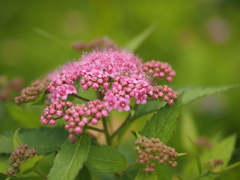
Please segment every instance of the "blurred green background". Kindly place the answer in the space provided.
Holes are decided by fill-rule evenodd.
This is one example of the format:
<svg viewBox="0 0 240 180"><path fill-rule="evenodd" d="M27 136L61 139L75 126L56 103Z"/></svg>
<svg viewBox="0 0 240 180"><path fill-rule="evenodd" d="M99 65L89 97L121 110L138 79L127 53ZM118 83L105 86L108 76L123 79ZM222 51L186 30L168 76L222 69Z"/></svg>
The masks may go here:
<svg viewBox="0 0 240 180"><path fill-rule="evenodd" d="M152 24L157 24L156 29L135 53L147 61L152 59L169 62L176 71L177 75L172 84L179 86L184 86L191 84L196 86L227 85L238 84L240 75L240 0L152 0L147 1L139 0L126 1L110 0L66 1L54 0L29 1L25 0L0 0L0 75L4 75L11 79L15 77L24 77L26 87L33 80L38 78L62 64L80 57L80 53L70 48L65 48L58 43L40 35L33 30L39 28L57 37L68 45L75 41L82 40L87 42L99 37L107 36L123 47L129 40ZM220 131L226 136L240 131L239 101L240 97L239 88L225 92L200 99L188 106L196 123L201 136L211 136ZM240 161L240 138L238 139L232 162ZM220 179L231 176L240 180L240 175L237 175L240 168L225 174ZM6 112L1 107L0 120L1 124L9 118ZM1 125L0 132L18 127L11 124L7 127Z"/></svg>

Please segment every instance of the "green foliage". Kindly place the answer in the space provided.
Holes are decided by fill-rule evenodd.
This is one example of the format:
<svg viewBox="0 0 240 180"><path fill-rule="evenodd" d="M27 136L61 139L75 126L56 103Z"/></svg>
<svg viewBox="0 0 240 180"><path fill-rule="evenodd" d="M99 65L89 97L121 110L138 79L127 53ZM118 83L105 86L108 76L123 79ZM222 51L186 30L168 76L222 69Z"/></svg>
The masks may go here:
<svg viewBox="0 0 240 180"><path fill-rule="evenodd" d="M13 145L12 141L13 137L13 134L6 134L4 135L0 135L0 141L1 139L0 148L0 154L4 153L8 153L7 154L12 152L13 150Z"/></svg>
<svg viewBox="0 0 240 180"><path fill-rule="evenodd" d="M165 163L163 164L155 163L156 166L155 167L156 172L158 176L161 180L171 180L172 178L172 169L169 165Z"/></svg>
<svg viewBox="0 0 240 180"><path fill-rule="evenodd" d="M138 174L134 180L151 180L149 179L153 180L157 180L158 178L157 174L156 173L156 172L151 173L147 173L144 171L145 167L142 167Z"/></svg>
<svg viewBox="0 0 240 180"><path fill-rule="evenodd" d="M87 161L86 160L85 165L94 169L99 172L108 173L114 173L122 170L127 167L127 162L126 158L121 152L114 148L109 146L104 145L102 146L91 146Z"/></svg>
<svg viewBox="0 0 240 180"><path fill-rule="evenodd" d="M16 130L13 136L13 145L14 149L18 146L23 144L18 135L18 130L19 132L20 128Z"/></svg>
<svg viewBox="0 0 240 180"><path fill-rule="evenodd" d="M0 157L0 174L7 174L7 169L11 167L10 166L8 162L8 159L9 157L2 155Z"/></svg>
<svg viewBox="0 0 240 180"><path fill-rule="evenodd" d="M136 36L131 40L123 47L125 47L131 50L135 50L145 41L148 36L152 34L152 33L156 28L156 24L155 26L154 24L150 26L142 32Z"/></svg>
<svg viewBox="0 0 240 180"><path fill-rule="evenodd" d="M54 161L54 165L51 169L49 174L48 175L48 179L51 180L56 180L54 179L63 180L69 180L73 179L77 176L78 172L83 166L83 164L86 160L90 149L90 145L91 141L90 136L85 133L81 135L81 137L74 143L72 143L68 140L63 144Z"/></svg>
<svg viewBox="0 0 240 180"><path fill-rule="evenodd" d="M78 175L78 177L80 180L82 179L85 180L83 179L90 180L91 180L91 174L87 167L84 165L83 166Z"/></svg>
<svg viewBox="0 0 240 180"><path fill-rule="evenodd" d="M169 140L173 133L175 129L177 121L178 113L179 115L179 110L181 106L182 96L183 98L183 93L182 93L175 102L174 105L171 105L167 104L164 108L160 109L157 113L153 115L151 119L146 124L140 133L141 135L146 137L149 138L153 137L158 138L163 142L165 143Z"/></svg>
<svg viewBox="0 0 240 180"><path fill-rule="evenodd" d="M14 106L6 106L10 114L14 119L16 121L20 124L22 128L38 128L41 124L39 120L39 116L33 113L18 107Z"/></svg>
<svg viewBox="0 0 240 180"><path fill-rule="evenodd" d="M38 156L32 157L32 158L27 160L21 164L20 165L20 173L24 174L35 170L35 168L36 170L39 164L42 160L44 157L44 155L40 155Z"/></svg>
<svg viewBox="0 0 240 180"><path fill-rule="evenodd" d="M182 104L184 105L188 104L193 101L197 99L214 93L219 92L226 91L240 86L239 84L235 84L237 85L223 86L215 87L217 86L203 87L198 87L194 88L193 86L188 86L176 89L176 91L181 93L181 92L185 91L185 93Z"/></svg>

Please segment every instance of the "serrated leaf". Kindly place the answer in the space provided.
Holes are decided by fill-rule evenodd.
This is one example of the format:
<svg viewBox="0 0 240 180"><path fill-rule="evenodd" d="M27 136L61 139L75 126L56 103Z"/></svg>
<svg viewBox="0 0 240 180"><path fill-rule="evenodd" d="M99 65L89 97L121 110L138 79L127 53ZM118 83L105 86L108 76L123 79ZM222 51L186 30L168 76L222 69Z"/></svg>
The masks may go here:
<svg viewBox="0 0 240 180"><path fill-rule="evenodd" d="M102 145L104 146L91 146L90 151L88 155L87 162L86 160L85 165L94 169L99 172L108 173L114 173L122 170L126 168L128 164L126 158L121 152L114 148L106 145Z"/></svg>
<svg viewBox="0 0 240 180"><path fill-rule="evenodd" d="M177 121L177 116L178 118L179 110L181 105L182 97L183 99L183 94L184 93L180 94L178 98L173 105L170 105L168 104L161 109L155 114L152 117L146 124L140 133L141 135L146 137L150 139L151 138L153 137L158 138L164 143L165 143L169 140L173 133L174 132Z"/></svg>
<svg viewBox="0 0 240 180"><path fill-rule="evenodd" d="M156 24L155 26L154 24L150 26L146 29L131 40L123 47L125 47L131 50L136 50L146 39L156 28Z"/></svg>
<svg viewBox="0 0 240 180"><path fill-rule="evenodd" d="M10 114L14 119L16 121L22 126L20 127L27 128L38 128L41 124L39 118L40 117L33 113L23 109L16 106L6 106Z"/></svg>
<svg viewBox="0 0 240 180"><path fill-rule="evenodd" d="M0 173L3 174L7 174L7 169L11 167L8 162L9 157L5 156L0 156Z"/></svg>
<svg viewBox="0 0 240 180"><path fill-rule="evenodd" d="M80 171L78 175L78 178L81 180L91 180L91 175L89 170L84 164L83 167Z"/></svg>
<svg viewBox="0 0 240 180"><path fill-rule="evenodd" d="M42 160L44 157L44 155L38 155L40 156L36 156L29 159L22 163L19 168L20 168L20 173L24 173L22 174L28 173L36 169L38 165Z"/></svg>
<svg viewBox="0 0 240 180"><path fill-rule="evenodd" d="M20 129L19 132L19 136L20 138L24 144L28 144L30 149L32 148L36 148L38 154L47 154L56 151L64 142L67 138L68 137L68 133L64 128L58 127L41 127L38 129Z"/></svg>
<svg viewBox="0 0 240 180"><path fill-rule="evenodd" d="M23 144L23 143L20 139L18 135L18 131L21 129L19 127L15 132L13 136L13 146L15 150L16 148L16 147Z"/></svg>
<svg viewBox="0 0 240 180"><path fill-rule="evenodd" d="M157 162L155 162L155 170L158 176L161 180L171 180L172 174L172 169L167 163L161 164L160 164Z"/></svg>
<svg viewBox="0 0 240 180"><path fill-rule="evenodd" d="M121 140L121 139L125 134L125 133L132 123L136 120L142 116L143 116L152 112L154 112L158 110L162 107L165 107L163 106L167 104L164 102L161 103L157 101L149 101L145 104L141 104L137 105L136 110L135 108L135 112L132 118L130 118L128 122L123 129L119 132L119 136L118 139Z"/></svg>
<svg viewBox="0 0 240 180"><path fill-rule="evenodd" d="M184 91L185 91L185 94L182 103L184 105L188 104L194 100L195 100L202 97L215 93L224 91L229 90L233 88L235 88L240 87L240 84L235 84L237 85L223 86L218 86L202 87L198 87L188 86L180 88L177 88L176 91L180 93Z"/></svg>
<svg viewBox="0 0 240 180"><path fill-rule="evenodd" d="M157 172L147 173L144 171L145 167L146 166L142 167L141 169L134 180L158 180L158 177L156 173Z"/></svg>
<svg viewBox="0 0 240 180"><path fill-rule="evenodd" d="M12 139L13 141L13 134L9 134L7 135L0 135L0 154L4 153L8 154L12 153L14 149L13 146Z"/></svg>
<svg viewBox="0 0 240 180"><path fill-rule="evenodd" d="M48 175L48 180L73 180L77 175L79 171L83 166L83 164L86 160L90 149L91 139L89 135L85 133L83 133L79 139L74 143L72 143L67 139L63 145L62 144L61 149L58 153L54 161L54 165L51 169L49 174Z"/></svg>

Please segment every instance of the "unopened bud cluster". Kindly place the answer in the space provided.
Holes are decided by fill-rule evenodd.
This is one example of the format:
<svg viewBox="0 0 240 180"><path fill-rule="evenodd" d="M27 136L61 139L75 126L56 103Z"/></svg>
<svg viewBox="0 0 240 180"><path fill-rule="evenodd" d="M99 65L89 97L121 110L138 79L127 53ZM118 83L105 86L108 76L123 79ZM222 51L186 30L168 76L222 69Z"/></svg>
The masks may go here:
<svg viewBox="0 0 240 180"><path fill-rule="evenodd" d="M36 100L38 96L39 96L41 92L43 92L45 88L49 82L49 79L45 77L46 78L35 80L35 81L31 83L31 86L26 88L21 91L21 95L17 97L15 97L15 100L16 104L20 104L26 102L30 102Z"/></svg>
<svg viewBox="0 0 240 180"><path fill-rule="evenodd" d="M27 150L28 146L26 143L25 145L21 145L17 147L16 148L11 155L9 159L9 163L12 167L7 170L8 175L14 178L19 171L20 164L31 158L35 156L37 156L36 151L35 149L31 149Z"/></svg>
<svg viewBox="0 0 240 180"><path fill-rule="evenodd" d="M211 171L212 171L216 173L221 171L222 170L221 165L225 162L221 159L209 159L207 163L206 164L207 168Z"/></svg>
<svg viewBox="0 0 240 180"><path fill-rule="evenodd" d="M166 162L173 168L177 166L177 161L176 163L175 159L178 155L178 154L175 150L175 149L165 145L163 142L161 142L159 138L153 138L149 139L144 136L141 137L135 141L135 148L138 154L138 158L139 164L143 165L147 165L146 169L145 167L145 172L154 172L155 170L155 162L162 164Z"/></svg>

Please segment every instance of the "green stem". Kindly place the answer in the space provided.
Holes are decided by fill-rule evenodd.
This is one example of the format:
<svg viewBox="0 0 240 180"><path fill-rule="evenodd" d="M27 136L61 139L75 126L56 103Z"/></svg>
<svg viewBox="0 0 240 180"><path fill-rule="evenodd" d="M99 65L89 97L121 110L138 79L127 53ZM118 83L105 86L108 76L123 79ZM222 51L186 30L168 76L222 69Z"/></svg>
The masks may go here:
<svg viewBox="0 0 240 180"><path fill-rule="evenodd" d="M107 120L104 116L102 119L104 130L105 138L106 136L107 145L111 146L111 140L108 128L107 124Z"/></svg>
<svg viewBox="0 0 240 180"><path fill-rule="evenodd" d="M39 175L42 179L47 179L46 175L37 169L33 171L35 172L35 173Z"/></svg>
<svg viewBox="0 0 240 180"><path fill-rule="evenodd" d="M138 165L138 163L140 162L136 161L133 163L128 165L125 169L121 171L116 173L116 174L120 174L119 175L125 172L131 168L132 167L136 165Z"/></svg>
<svg viewBox="0 0 240 180"><path fill-rule="evenodd" d="M78 98L84 101L88 101L86 102L90 101L90 100L82 97L76 94L68 94L70 95Z"/></svg>
<svg viewBox="0 0 240 180"><path fill-rule="evenodd" d="M86 130L87 129L93 130L98 132L105 133L105 131L101 129L90 126L86 126Z"/></svg>
<svg viewBox="0 0 240 180"><path fill-rule="evenodd" d="M195 178L189 179L192 180L197 180L204 177L208 176L208 175L212 173L209 171Z"/></svg>

